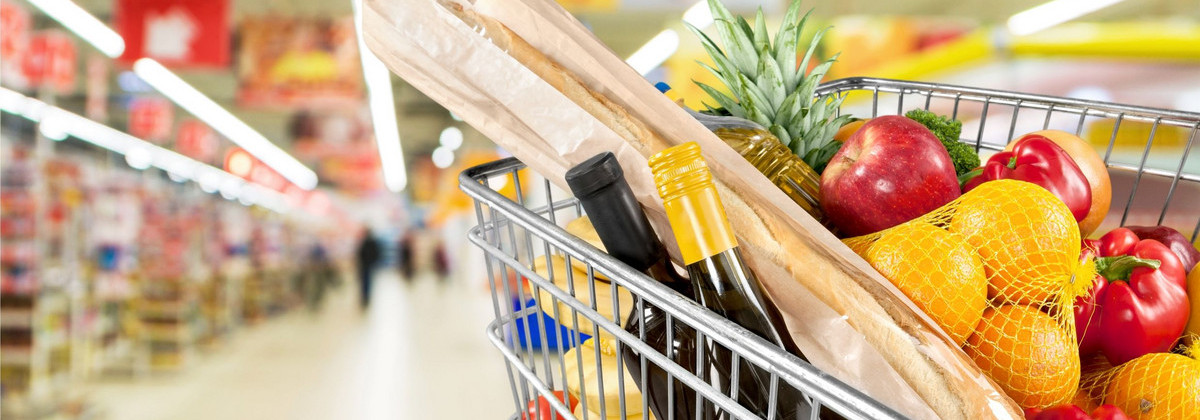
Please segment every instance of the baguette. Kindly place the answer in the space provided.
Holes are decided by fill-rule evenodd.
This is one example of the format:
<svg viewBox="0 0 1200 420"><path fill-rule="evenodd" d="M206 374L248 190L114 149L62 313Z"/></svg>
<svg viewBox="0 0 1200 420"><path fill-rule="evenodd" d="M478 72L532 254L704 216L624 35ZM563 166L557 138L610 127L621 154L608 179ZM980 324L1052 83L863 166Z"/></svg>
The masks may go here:
<svg viewBox="0 0 1200 420"><path fill-rule="evenodd" d="M544 0L532 0L527 2L497 1L493 8L530 21L523 29L542 45L536 48L501 21L448 1L439 1L438 18L450 15L483 37L610 130L641 156L627 157L617 153L631 177L637 177L630 163L639 160L644 172L645 158L669 146L693 139L701 143L730 218L751 266L759 273L769 294L776 299L789 299L808 292L847 320L938 417L954 419L994 417L1019 417L1019 409L998 391L942 332L906 298L763 177L742 176L756 171L740 156L645 83L621 83L638 76L595 40L571 43L591 36L581 25L554 4ZM438 65L404 62L415 57L411 50L390 54L400 48L387 42L387 34L400 34L397 24L380 16L406 13L396 3L369 0L365 20L368 43L392 69L403 75L425 77L433 92L422 90L455 111L461 106L483 110L482 105L447 94L451 82L437 83L427 69ZM527 162L537 162L547 177L558 182L570 163L565 157L550 157L531 126L495 127L490 115L469 121ZM651 219L660 227L665 225L660 201L653 192L639 196ZM784 273L796 282L769 282L762 273ZM555 51L556 56L574 57L568 63L557 62L542 51ZM432 55L455 40L447 39L427 50ZM408 0L410 6L428 8L427 0ZM524 145L537 154L514 150ZM530 133L529 138L513 138L522 131ZM551 165L533 159L551 158ZM475 42L473 38L460 37L456 40ZM379 27L383 37L370 30Z"/></svg>
<svg viewBox="0 0 1200 420"><path fill-rule="evenodd" d="M920 351L922 347L973 367L956 348L947 349L947 340L929 320L899 299L886 280L871 278L875 271L846 257L848 249L833 253L829 248L810 244L841 244L817 224L799 229L778 209L762 204L763 200L752 193L764 185L749 185L741 174L748 173L744 160L730 149L717 147L718 139L699 139L716 177L717 188L741 243L750 250L748 254L752 267L764 262L781 266L838 312L847 315L848 321L874 344L940 417L950 419L968 419L992 411L987 396L974 395L974 379L963 381L945 367ZM648 157L674 144L661 136L604 95L591 89L575 76L499 22L454 3L443 0L442 4L469 25L481 28L479 32L607 126ZM714 151L730 152L713 158ZM825 235L810 235L814 228ZM745 165L727 165L737 161ZM1015 407L1010 407L1012 414L1016 415Z"/></svg>

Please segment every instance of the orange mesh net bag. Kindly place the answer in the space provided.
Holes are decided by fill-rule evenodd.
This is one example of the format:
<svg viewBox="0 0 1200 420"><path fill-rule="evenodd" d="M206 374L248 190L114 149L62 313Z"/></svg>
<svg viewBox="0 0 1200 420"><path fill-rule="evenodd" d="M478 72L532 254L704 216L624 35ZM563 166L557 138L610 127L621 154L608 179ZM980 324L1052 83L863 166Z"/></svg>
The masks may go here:
<svg viewBox="0 0 1200 420"><path fill-rule="evenodd" d="M877 233L844 240L846 244L901 290L947 334L1007 395L1023 408L1044 408L1072 401L1080 388L1081 366L1072 311L1074 298L1089 288L1095 271L1090 260L1080 262L1080 234L1076 222L1067 206L1045 189L1034 184L1015 180L998 180L985 183L929 214Z"/></svg>
<svg viewBox="0 0 1200 420"><path fill-rule="evenodd" d="M1139 420L1179 420L1200 418L1200 341L1194 340L1189 347L1181 347L1171 353L1149 353L1115 367L1111 366L1102 356L1084 362L1081 390L1074 403L1088 411L1101 404L1110 404L1119 408L1131 418Z"/></svg>

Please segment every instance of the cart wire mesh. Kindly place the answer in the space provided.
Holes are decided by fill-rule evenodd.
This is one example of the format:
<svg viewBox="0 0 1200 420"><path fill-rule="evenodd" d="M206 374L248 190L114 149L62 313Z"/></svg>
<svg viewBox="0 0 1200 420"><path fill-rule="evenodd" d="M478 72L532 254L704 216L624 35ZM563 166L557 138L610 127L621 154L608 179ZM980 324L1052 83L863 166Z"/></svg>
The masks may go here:
<svg viewBox="0 0 1200 420"><path fill-rule="evenodd" d="M513 157L466 169L460 176L460 188L474 199L478 225L468 233L469 240L484 252L495 318L486 330L489 338L504 356L516 419L651 419L650 400L639 393L637 383L647 383L648 368L656 367L667 374L667 395L668 406L682 400L674 391L681 388L693 392L696 417L716 411L723 418L761 418L737 400L738 366L751 366L769 374L769 401L773 402L781 387L792 387L811 400L812 409L805 418L817 419L823 406L849 419L901 419L901 414L620 262L559 226L584 214L577 201ZM1200 158L1189 158L1200 127L1200 114L977 88L856 77L822 84L816 95L843 97L841 112L866 117L903 113L918 107L964 121L962 140L985 154L1000 150L1017 135L1044 129L1061 129L1089 139L1106 162L1113 178L1113 206L1099 232L1130 224L1172 225L1196 242L1200 226ZM678 329L695 332L697 365L685 367L669 345L665 355L646 343L645 331L635 335L623 329L630 316L642 316L651 304L666 314L668 336ZM699 360L714 362L716 357L728 357L733 370L722 380ZM574 410L569 406L572 399L554 396L571 388L585 388ZM587 338L599 336L616 348L581 345ZM638 356L631 367L618 355L628 351ZM766 418L777 419L779 408L772 404Z"/></svg>

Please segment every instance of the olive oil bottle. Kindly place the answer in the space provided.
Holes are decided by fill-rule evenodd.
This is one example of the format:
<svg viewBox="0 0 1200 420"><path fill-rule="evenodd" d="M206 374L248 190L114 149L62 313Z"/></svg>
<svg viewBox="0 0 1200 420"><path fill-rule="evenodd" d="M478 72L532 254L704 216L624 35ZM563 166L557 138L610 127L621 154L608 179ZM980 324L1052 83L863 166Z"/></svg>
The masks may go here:
<svg viewBox="0 0 1200 420"><path fill-rule="evenodd" d="M823 221L823 215L820 205L820 179L816 172L767 131L737 128L722 128L714 132L717 136L728 144L807 212L819 221Z"/></svg>
<svg viewBox="0 0 1200 420"><path fill-rule="evenodd" d="M572 168L566 174L567 183L586 212L607 252L633 269L641 271L686 297L695 299L691 283L677 273L664 246L655 233L632 192L614 155L607 152L595 156ZM715 411L709 403L701 416L696 415L696 393L654 363L647 361L643 367L641 355L626 345L620 355L656 419L676 419L715 418ZM639 312L636 302L625 319L624 330L640 338L661 354L668 356L677 364L692 369L697 365L697 350L694 330L678 321L668 326L665 312L646 301Z"/></svg>
<svg viewBox="0 0 1200 420"><path fill-rule="evenodd" d="M791 353L803 357L785 328L780 312L766 297L759 282L743 262L736 239L698 144L691 142L667 149L648 160L684 262L699 303ZM806 397L781 381L775 401L770 400L770 373L740 358L737 367L737 383L732 383L734 368L732 354L724 347L709 341L698 345L708 347L716 381L723 392L731 392L730 387L736 388L737 402L765 419L774 403L778 419L807 418L813 407Z"/></svg>
<svg viewBox="0 0 1200 420"><path fill-rule="evenodd" d="M735 117L707 115L688 110L690 114L723 141L730 146L816 220L824 222L824 218L820 204L820 176L805 161L795 154L768 130L751 121Z"/></svg>

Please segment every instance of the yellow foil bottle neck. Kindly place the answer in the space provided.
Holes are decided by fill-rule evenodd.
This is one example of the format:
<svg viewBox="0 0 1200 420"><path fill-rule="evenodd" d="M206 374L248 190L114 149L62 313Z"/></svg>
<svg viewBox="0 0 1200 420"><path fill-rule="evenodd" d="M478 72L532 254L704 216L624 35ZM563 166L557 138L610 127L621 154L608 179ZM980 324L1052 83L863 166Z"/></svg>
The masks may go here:
<svg viewBox="0 0 1200 420"><path fill-rule="evenodd" d="M712 175L702 157L699 145L694 141L669 148L651 157L649 163L669 220L676 238L685 264L691 264L736 247L737 243L712 179Z"/></svg>

